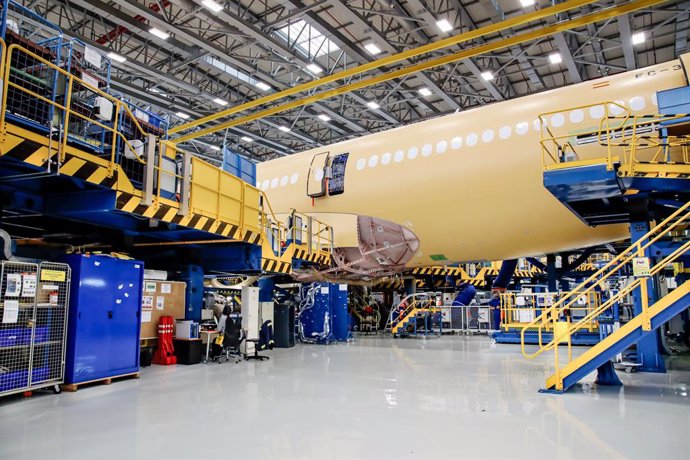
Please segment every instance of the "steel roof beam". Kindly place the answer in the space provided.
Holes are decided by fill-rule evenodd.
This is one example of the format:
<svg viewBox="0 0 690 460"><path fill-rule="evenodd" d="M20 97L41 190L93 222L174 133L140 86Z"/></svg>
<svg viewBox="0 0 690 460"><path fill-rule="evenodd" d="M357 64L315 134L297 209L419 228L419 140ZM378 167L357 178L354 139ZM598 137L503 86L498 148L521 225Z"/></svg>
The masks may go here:
<svg viewBox="0 0 690 460"><path fill-rule="evenodd" d="M617 18L617 23L620 34L621 45L623 50L625 63L627 70L632 70L636 69L636 64L635 53L633 49L631 28L630 21L630 17L627 15L622 15Z"/></svg>
<svg viewBox="0 0 690 460"><path fill-rule="evenodd" d="M573 57L572 52L569 46L565 35L561 31L553 36L557 48L562 57L565 64L572 83L578 83L582 81L582 78L577 65Z"/></svg>

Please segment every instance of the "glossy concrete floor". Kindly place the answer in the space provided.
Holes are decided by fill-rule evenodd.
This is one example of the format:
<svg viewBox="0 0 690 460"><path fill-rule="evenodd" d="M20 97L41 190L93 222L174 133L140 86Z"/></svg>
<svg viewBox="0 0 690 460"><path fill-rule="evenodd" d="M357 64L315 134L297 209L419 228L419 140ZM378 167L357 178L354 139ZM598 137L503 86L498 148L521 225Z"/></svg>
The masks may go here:
<svg viewBox="0 0 690 460"><path fill-rule="evenodd" d="M207 459L236 458L289 459L371 458L388 459L415 458L588 459L621 458L671 459L690 458L690 406L687 390L690 385L690 371L676 371L663 375L624 375L625 388L578 388L564 396L536 393L550 369L546 360L526 361L514 345L492 345L486 337L447 336L440 339L393 339L386 337L358 337L355 343L328 346L304 345L291 349L273 350L271 361L145 368L140 379L81 389L77 392L0 400L0 459L172 459L176 458Z"/></svg>

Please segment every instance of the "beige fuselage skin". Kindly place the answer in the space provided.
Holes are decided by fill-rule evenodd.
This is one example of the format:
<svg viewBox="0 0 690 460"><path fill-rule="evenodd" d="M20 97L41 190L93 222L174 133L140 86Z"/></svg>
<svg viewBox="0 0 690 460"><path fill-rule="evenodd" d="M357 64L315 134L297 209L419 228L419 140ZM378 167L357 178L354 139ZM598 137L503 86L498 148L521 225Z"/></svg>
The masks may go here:
<svg viewBox="0 0 690 460"><path fill-rule="evenodd" d="M548 119L554 130L584 131L598 127L601 112L588 109L574 112L565 109L608 101L623 102L634 113L657 114L655 92L686 85L684 73L678 60L662 64L445 116L261 163L257 167L258 185L266 194L275 213L286 213L292 208L309 213L334 225L335 246L357 246L355 215L373 216L400 224L412 230L420 240L420 248L408 265L415 266L438 264L439 255L449 261L501 260L519 257L540 255L615 241L627 237L627 225L588 227L550 194L543 186L542 172L541 129L536 121L541 113L563 110L560 117ZM316 180L314 172L308 177L312 158L323 151L335 155L348 152L344 194L311 199L306 195L307 180ZM605 157L603 149L589 147L577 152L583 157Z"/></svg>

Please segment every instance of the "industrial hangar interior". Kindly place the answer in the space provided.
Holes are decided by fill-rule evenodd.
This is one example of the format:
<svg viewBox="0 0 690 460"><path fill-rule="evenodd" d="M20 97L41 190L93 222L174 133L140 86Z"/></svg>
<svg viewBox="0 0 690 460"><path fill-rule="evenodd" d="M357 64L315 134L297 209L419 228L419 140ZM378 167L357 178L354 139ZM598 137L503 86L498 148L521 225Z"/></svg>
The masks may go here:
<svg viewBox="0 0 690 460"><path fill-rule="evenodd" d="M690 448L689 387L690 381L690 52L688 45L690 2L654 0L2 0L0 39L0 237L0 457L9 459L394 458L687 458Z"/></svg>

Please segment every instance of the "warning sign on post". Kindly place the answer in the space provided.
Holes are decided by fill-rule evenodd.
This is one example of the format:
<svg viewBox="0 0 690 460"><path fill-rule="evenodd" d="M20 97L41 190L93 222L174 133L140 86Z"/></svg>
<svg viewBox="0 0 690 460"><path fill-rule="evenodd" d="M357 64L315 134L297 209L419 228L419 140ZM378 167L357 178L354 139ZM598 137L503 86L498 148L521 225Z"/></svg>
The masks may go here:
<svg viewBox="0 0 690 460"><path fill-rule="evenodd" d="M635 277L646 277L650 276L650 262L649 258L645 257L637 257L633 259L633 273Z"/></svg>

